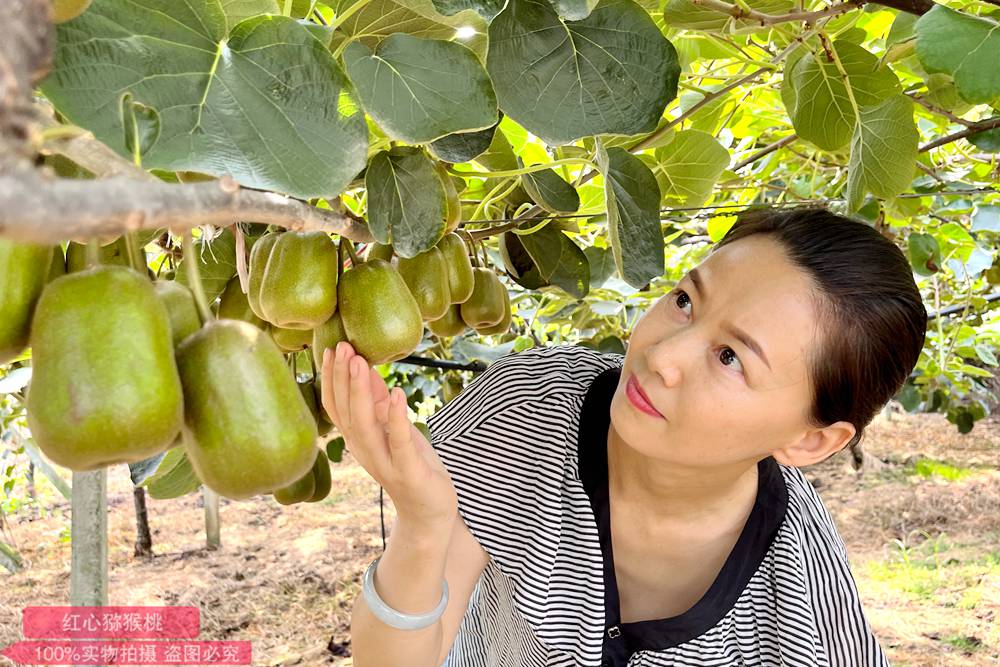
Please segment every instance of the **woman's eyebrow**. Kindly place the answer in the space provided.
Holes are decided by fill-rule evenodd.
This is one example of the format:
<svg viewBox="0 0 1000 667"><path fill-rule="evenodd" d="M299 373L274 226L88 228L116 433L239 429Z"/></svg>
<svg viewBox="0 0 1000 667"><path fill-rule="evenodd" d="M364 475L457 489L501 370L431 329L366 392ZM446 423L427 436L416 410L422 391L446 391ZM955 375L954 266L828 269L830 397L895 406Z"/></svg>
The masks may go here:
<svg viewBox="0 0 1000 667"><path fill-rule="evenodd" d="M758 342L743 330L727 322L723 322L721 326L726 331L733 336L760 358L770 371L773 372L770 364L765 352ZM701 301L706 304L709 302L708 294L702 275L698 272L697 268L692 268L688 273L686 277L690 278Z"/></svg>

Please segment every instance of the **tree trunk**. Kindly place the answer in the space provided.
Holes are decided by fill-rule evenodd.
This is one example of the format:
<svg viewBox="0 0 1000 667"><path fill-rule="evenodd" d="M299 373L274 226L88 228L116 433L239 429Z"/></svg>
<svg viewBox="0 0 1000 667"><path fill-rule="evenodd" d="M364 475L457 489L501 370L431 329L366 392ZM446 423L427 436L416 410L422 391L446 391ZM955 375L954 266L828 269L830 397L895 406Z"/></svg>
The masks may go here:
<svg viewBox="0 0 1000 667"><path fill-rule="evenodd" d="M205 513L206 529L206 545L208 549L214 550L221 548L221 538L219 508L219 495L207 486L203 486L203 501Z"/></svg>
<svg viewBox="0 0 1000 667"><path fill-rule="evenodd" d="M145 499L145 490L141 487L133 487L133 494L136 516L136 540L134 554L137 557L148 557L152 556L152 541L148 521L148 516Z"/></svg>

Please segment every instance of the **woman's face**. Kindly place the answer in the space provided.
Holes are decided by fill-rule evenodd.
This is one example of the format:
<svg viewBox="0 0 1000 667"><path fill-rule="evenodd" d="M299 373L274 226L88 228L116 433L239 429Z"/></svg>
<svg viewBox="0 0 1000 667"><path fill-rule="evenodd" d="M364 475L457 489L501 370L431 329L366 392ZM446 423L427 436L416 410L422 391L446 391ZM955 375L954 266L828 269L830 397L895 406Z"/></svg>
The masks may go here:
<svg viewBox="0 0 1000 667"><path fill-rule="evenodd" d="M773 454L778 461L795 466L809 463L785 459L777 450L803 441L809 430L806 419L812 392L806 368L806 355L817 343L817 321L807 276L787 261L779 244L764 235L754 235L719 248L644 313L632 331L620 379L611 407L611 421L620 439L646 457L686 466L715 467L755 461ZM629 379L634 377L660 416L644 412L629 399ZM760 357L731 331L734 327L748 334L761 348ZM691 276L697 274L701 290Z"/></svg>

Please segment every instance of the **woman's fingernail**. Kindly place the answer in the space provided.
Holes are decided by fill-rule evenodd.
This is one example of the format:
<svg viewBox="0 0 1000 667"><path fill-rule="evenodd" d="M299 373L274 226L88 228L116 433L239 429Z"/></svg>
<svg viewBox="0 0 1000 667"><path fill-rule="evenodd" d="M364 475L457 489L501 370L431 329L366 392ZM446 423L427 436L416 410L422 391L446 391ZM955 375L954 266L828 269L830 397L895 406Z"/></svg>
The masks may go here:
<svg viewBox="0 0 1000 667"><path fill-rule="evenodd" d="M351 362L351 374L353 377L357 377L359 373L359 363L352 359Z"/></svg>

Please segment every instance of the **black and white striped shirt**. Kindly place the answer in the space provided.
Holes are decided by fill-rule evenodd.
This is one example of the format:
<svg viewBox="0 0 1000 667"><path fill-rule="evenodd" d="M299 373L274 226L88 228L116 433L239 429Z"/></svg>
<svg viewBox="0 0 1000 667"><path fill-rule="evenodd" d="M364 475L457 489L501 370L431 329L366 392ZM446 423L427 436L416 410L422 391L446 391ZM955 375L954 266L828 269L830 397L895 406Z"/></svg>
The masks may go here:
<svg viewBox="0 0 1000 667"><path fill-rule="evenodd" d="M445 667L664 667L694 666L885 667L889 664L864 615L843 542L819 496L797 468L781 465L770 457L760 462L758 498L739 540L709 591L686 613L667 619L620 624L607 519L607 459L597 446L606 446L611 401L625 357L570 344L531 349L502 357L428 420L431 442L455 483L460 515L491 558L473 593Z"/></svg>

